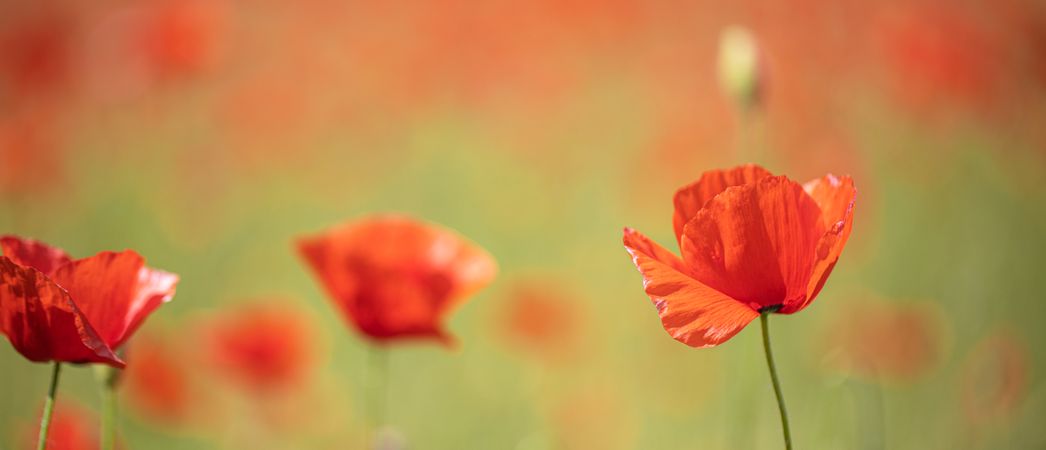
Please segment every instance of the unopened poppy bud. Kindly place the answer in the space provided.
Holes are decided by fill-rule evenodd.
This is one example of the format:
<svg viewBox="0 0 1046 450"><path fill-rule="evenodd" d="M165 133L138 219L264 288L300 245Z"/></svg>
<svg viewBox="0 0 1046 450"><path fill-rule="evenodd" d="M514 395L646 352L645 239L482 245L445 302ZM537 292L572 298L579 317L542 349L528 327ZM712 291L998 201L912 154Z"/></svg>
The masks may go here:
<svg viewBox="0 0 1046 450"><path fill-rule="evenodd" d="M720 35L718 62L718 72L721 88L745 109L757 106L762 99L764 85L761 53L754 36L748 29L737 26L730 26L723 30Z"/></svg>

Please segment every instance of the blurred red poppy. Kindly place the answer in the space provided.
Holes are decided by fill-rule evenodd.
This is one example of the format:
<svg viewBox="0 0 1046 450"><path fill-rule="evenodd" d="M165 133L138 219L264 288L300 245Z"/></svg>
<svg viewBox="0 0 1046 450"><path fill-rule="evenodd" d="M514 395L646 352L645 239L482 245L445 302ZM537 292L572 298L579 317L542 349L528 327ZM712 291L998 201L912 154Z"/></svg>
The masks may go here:
<svg viewBox="0 0 1046 450"><path fill-rule="evenodd" d="M303 312L284 306L260 306L240 307L215 317L207 323L201 335L204 341L205 356L213 363L213 367L254 392L267 392L293 387L304 381L311 369L313 360L314 337L310 331L314 327Z"/></svg>
<svg viewBox="0 0 1046 450"><path fill-rule="evenodd" d="M175 1L173 2L159 2L144 11L139 34L135 36L135 42L139 45L148 62L148 67L156 78L161 80L187 77L198 74L216 63L218 56L218 48L222 31L226 26L223 7L224 2L202 1Z"/></svg>
<svg viewBox="0 0 1046 450"><path fill-rule="evenodd" d="M301 239L298 244L301 253L349 321L364 335L379 344L405 338L435 339L445 344L453 343L453 338L444 330L443 319L452 309L491 281L496 273L496 264L487 252L452 231L403 216L393 215L378 215L347 223L318 235Z"/></svg>
<svg viewBox="0 0 1046 450"><path fill-rule="evenodd" d="M37 362L54 361L78 363L99 362L122 368L125 364L115 353L152 311L172 298L178 279L176 275L148 268L143 258L133 251L103 252L91 257L73 260L63 251L34 240L5 235L0 242L4 254L0 259L0 326L16 350L29 360Z"/></svg>
<svg viewBox="0 0 1046 450"><path fill-rule="evenodd" d="M95 450L99 449L98 426L98 421L92 414L67 399L57 403L51 420L46 447L47 450ZM22 439L24 449L36 449L38 425L25 429ZM116 448L123 448L121 444Z"/></svg>
<svg viewBox="0 0 1046 450"><path fill-rule="evenodd" d="M970 353L963 366L961 389L962 402L968 419L975 424L1009 418L1026 396L1028 385L1030 357L1025 344L1009 332L1004 330L990 334L979 342Z"/></svg>
<svg viewBox="0 0 1046 450"><path fill-rule="evenodd" d="M842 320L834 323L834 327L823 342L841 351L840 368L854 375L873 381L911 381L925 374L941 360L943 349L943 338L938 312L927 305L900 305L865 300L845 313L846 317L857 318L857 320Z"/></svg>
<svg viewBox="0 0 1046 450"><path fill-rule="evenodd" d="M624 230L624 244L644 279L644 288L658 310L664 327L674 339L694 347L715 346L731 338L763 311L790 314L804 309L817 295L837 261L850 234L856 191L851 178L828 175L801 185L753 164L726 170L715 170L704 173L698 181L678 190L674 197L675 211L673 221L682 256L678 257L631 228Z"/></svg>
<svg viewBox="0 0 1046 450"><path fill-rule="evenodd" d="M19 96L30 94L51 94L67 85L72 77L72 50L74 23L68 15L57 12L55 8L41 7L18 8L12 4L7 12L17 19L7 24L0 23L0 92L8 90Z"/></svg>
<svg viewBox="0 0 1046 450"><path fill-rule="evenodd" d="M127 350L129 362L121 378L121 382L128 395L122 396L136 412L149 419L168 424L178 424L190 418L190 410L192 406L190 374L184 362L185 356L174 343L151 334L136 337Z"/></svg>
<svg viewBox="0 0 1046 450"><path fill-rule="evenodd" d="M16 197L25 196L35 200L41 198L33 194L56 193L68 189L63 144L65 131L60 123L58 111L52 108L20 108L9 113L0 112L0 195Z"/></svg>
<svg viewBox="0 0 1046 450"><path fill-rule="evenodd" d="M1008 49L984 25L985 20L979 20L977 13L968 11L949 2L932 2L915 6L909 5L896 9L889 9L871 30L879 41L884 59L899 99L903 104L918 113L934 112L935 108L944 111L964 106L979 112L990 112L1000 98L999 93L1005 78L1005 61Z"/></svg>
<svg viewBox="0 0 1046 450"><path fill-rule="evenodd" d="M549 362L559 362L568 360L580 343L580 317L576 300L569 294L569 290L555 284L551 285L546 280L542 282L520 282L512 288L504 304L497 323L497 327L509 345Z"/></svg>

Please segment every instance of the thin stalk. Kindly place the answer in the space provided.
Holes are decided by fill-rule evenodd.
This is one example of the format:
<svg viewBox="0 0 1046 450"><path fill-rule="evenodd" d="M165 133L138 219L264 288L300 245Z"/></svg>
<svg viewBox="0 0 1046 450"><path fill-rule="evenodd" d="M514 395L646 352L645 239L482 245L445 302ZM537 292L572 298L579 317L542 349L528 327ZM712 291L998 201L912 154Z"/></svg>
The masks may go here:
<svg viewBox="0 0 1046 450"><path fill-rule="evenodd" d="M387 397L388 393L388 350L383 346L376 344L371 344L367 350L367 363L364 372L364 397L365 401L364 408L367 422L367 426L363 434L365 442L364 448L370 448L375 445L379 430L386 422Z"/></svg>
<svg viewBox="0 0 1046 450"><path fill-rule="evenodd" d="M53 368L50 386L44 407L43 415L41 419L38 441L37 450L45 450L52 416L60 373L61 363L55 360Z"/></svg>
<svg viewBox="0 0 1046 450"><path fill-rule="evenodd" d="M771 347L768 326L768 315L776 310L776 309L762 311L760 316L762 332L763 343L766 359L779 408L786 450L792 450L791 436L787 411Z"/></svg>
<svg viewBox="0 0 1046 450"><path fill-rule="evenodd" d="M117 398L115 386L110 383L104 383L102 390L103 401L102 410L102 425L100 440L100 450L114 450L116 426L115 425L117 413Z"/></svg>
<svg viewBox="0 0 1046 450"><path fill-rule="evenodd" d="M848 384L854 393L858 419L858 437L864 450L883 450L887 448L885 444L885 424L883 399L881 387L876 380L870 383L857 382L850 380Z"/></svg>
<svg viewBox="0 0 1046 450"><path fill-rule="evenodd" d="M376 428L385 425L387 404L388 351L385 347L372 346L370 353L370 364L372 375L371 398L371 418Z"/></svg>
<svg viewBox="0 0 1046 450"><path fill-rule="evenodd" d="M99 383L102 404L101 419L101 429L99 434L100 442L100 450L113 450L116 444L117 410L117 391L122 374L122 370L105 365L94 365L95 375Z"/></svg>

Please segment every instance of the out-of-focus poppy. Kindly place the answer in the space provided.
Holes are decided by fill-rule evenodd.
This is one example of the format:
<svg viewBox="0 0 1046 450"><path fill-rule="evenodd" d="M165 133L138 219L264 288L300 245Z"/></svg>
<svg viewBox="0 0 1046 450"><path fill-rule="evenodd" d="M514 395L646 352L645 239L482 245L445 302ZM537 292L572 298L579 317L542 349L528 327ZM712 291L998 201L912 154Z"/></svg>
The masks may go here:
<svg viewBox="0 0 1046 450"><path fill-rule="evenodd" d="M996 14L1000 20L1000 29L1005 30L1006 35L1005 39L1007 47L1016 50L1017 60L1022 62L1025 69L1040 89L1046 85L1046 6L1041 3L1021 0L1010 0L990 4L986 12ZM1020 84L1023 89L1025 84Z"/></svg>
<svg viewBox="0 0 1046 450"><path fill-rule="evenodd" d="M66 15L59 12L53 8L36 8L36 10L8 16L17 18L13 23L5 24L0 20L0 78L15 95L38 94L49 94L67 85L71 78L73 29L73 21ZM5 86L0 83L0 94ZM7 6L17 11L12 4Z"/></svg>
<svg viewBox="0 0 1046 450"><path fill-rule="evenodd" d="M255 305L220 314L204 324L201 334L205 356L215 368L249 390L261 393L287 389L301 384L309 374L314 358L314 335L310 332L312 325L303 312L285 306L265 305Z"/></svg>
<svg viewBox="0 0 1046 450"><path fill-rule="evenodd" d="M167 84L193 79L220 65L224 56L224 41L229 18L228 3L220 0L210 1L190 0L178 1L161 0L148 2L130 2L126 6L106 9L94 20L84 39L85 71L82 75L90 91L104 101L131 100Z"/></svg>
<svg viewBox="0 0 1046 450"><path fill-rule="evenodd" d="M967 357L962 370L961 397L966 416L972 423L981 423L1008 418L1020 404L1026 394L1029 374L1029 354L1025 345L1014 336L1006 331L998 331L982 339L974 348Z"/></svg>
<svg viewBox="0 0 1046 450"><path fill-rule="evenodd" d="M932 3L888 10L871 30L876 38L898 98L902 105L920 113L933 112L935 108L968 107L982 112L991 110L997 103L1004 78L1004 66L1007 50L971 13L948 2Z"/></svg>
<svg viewBox="0 0 1046 450"><path fill-rule="evenodd" d="M16 194L32 194L46 192L57 192L68 186L65 167L62 161L63 130L52 108L22 108L10 113L0 113L0 195Z"/></svg>
<svg viewBox="0 0 1046 450"><path fill-rule="evenodd" d="M54 361L78 363L99 362L122 368L125 364L115 353L152 311L173 297L178 276L146 267L144 258L129 249L119 253L106 251L91 257L73 260L63 251L34 240L5 235L0 241L4 255L0 259L0 326L16 350L29 360L37 362Z"/></svg>
<svg viewBox="0 0 1046 450"><path fill-rule="evenodd" d="M144 12L141 28L135 39L147 61L148 66L154 76L159 79L172 79L195 75L215 64L218 56L218 47L225 19L222 2L184 1L162 2Z"/></svg>
<svg viewBox="0 0 1046 450"><path fill-rule="evenodd" d="M98 426L98 420L90 413L71 401L65 400L57 404L53 413L49 429L46 450L95 450L99 449ZM34 427L25 430L22 439L24 449L36 449L38 428ZM123 447L119 444L118 449Z"/></svg>
<svg viewBox="0 0 1046 450"><path fill-rule="evenodd" d="M377 215L350 222L317 235L301 239L298 243L299 250L349 322L375 343L385 343L404 338L434 339L447 345L454 340L444 329L443 319L452 309L491 281L496 273L496 264L487 252L450 230L400 215Z"/></svg>
<svg viewBox="0 0 1046 450"><path fill-rule="evenodd" d="M732 169L707 171L699 180L678 190L674 197L675 211L673 223L683 258L678 257L633 229L624 229L624 245L644 278L644 289L656 306L664 327L674 339L694 347L711 347L726 341L764 311L791 314L804 309L821 290L843 249L851 230L856 191L852 178L829 175L802 185L753 164Z"/></svg>
<svg viewBox="0 0 1046 450"><path fill-rule="evenodd" d="M167 341L155 335L148 334L136 337L127 350L129 363L120 378L122 387L128 395L122 396L134 410L147 419L166 424L180 424L190 418L193 398L191 394L192 384L188 368L184 362L185 357L175 343Z"/></svg>
<svg viewBox="0 0 1046 450"><path fill-rule="evenodd" d="M499 330L508 344L525 352L550 362L560 362L568 359L575 351L580 343L580 315L577 302L566 288L554 284L550 285L547 280L542 282L519 282L511 288L496 323Z"/></svg>
<svg viewBox="0 0 1046 450"><path fill-rule="evenodd" d="M840 369L869 381L911 381L925 374L941 360L944 345L940 319L936 310L927 305L896 305L883 302L864 301L846 312L846 316L857 319L837 322L824 341L838 355L832 361L838 363Z"/></svg>

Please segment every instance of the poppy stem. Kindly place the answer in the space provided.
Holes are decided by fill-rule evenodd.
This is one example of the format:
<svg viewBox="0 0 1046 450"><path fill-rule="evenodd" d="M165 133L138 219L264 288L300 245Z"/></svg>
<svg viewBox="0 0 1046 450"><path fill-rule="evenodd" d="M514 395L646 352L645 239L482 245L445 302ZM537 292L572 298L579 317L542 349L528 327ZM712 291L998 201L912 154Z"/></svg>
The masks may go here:
<svg viewBox="0 0 1046 450"><path fill-rule="evenodd" d="M94 368L96 377L101 388L102 405L100 439L100 450L111 450L115 447L115 443L117 412L117 388L123 371L106 365L96 365Z"/></svg>
<svg viewBox="0 0 1046 450"><path fill-rule="evenodd" d="M47 438L53 412L58 382L60 374L61 363L55 360L53 368L50 386L47 397L45 401L44 410L41 419L38 441L37 450L42 450L46 449Z"/></svg>
<svg viewBox="0 0 1046 450"><path fill-rule="evenodd" d="M779 408L786 450L792 450L791 436L787 411L771 347L768 325L768 318L769 314L776 311L775 309L761 311L760 315L763 343L766 359Z"/></svg>
<svg viewBox="0 0 1046 450"><path fill-rule="evenodd" d="M370 433L373 439L377 439L379 429L385 425L388 387L388 349L378 345L371 345L368 351L368 377L367 390L368 402L367 406L368 418L371 422Z"/></svg>
<svg viewBox="0 0 1046 450"><path fill-rule="evenodd" d="M113 450L115 441L115 426L117 411L117 398L114 385L110 383L105 383L103 387L102 424L100 450Z"/></svg>
<svg viewBox="0 0 1046 450"><path fill-rule="evenodd" d="M371 353L371 363L375 373L374 400L373 410L375 423L379 427L385 424L386 420L387 394L388 360L387 349L374 347Z"/></svg>

